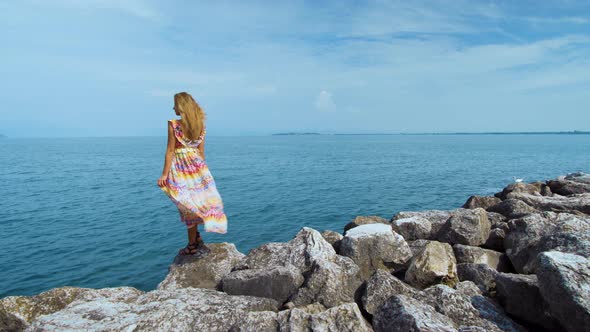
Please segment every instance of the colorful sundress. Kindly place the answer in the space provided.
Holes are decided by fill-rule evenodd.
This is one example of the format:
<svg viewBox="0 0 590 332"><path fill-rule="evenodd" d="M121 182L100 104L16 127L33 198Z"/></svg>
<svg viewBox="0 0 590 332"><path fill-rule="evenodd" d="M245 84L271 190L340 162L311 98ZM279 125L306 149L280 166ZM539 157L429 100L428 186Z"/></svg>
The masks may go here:
<svg viewBox="0 0 590 332"><path fill-rule="evenodd" d="M179 119L167 120L172 124L176 140L174 154L166 185L161 188L178 208L180 215L180 220L189 227L203 223L205 232L227 233L227 220L224 210L223 203L213 178L206 163L197 148L204 139L206 134L206 128L204 127L201 135L197 140L189 141L183 134Z"/></svg>

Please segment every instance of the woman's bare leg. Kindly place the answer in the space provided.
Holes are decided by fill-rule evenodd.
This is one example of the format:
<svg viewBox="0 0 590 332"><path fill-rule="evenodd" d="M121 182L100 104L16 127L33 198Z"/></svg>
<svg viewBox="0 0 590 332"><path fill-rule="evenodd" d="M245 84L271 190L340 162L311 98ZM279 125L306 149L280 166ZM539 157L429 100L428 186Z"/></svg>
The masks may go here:
<svg viewBox="0 0 590 332"><path fill-rule="evenodd" d="M188 236L189 244L192 244L196 242L197 236L197 225L193 225L193 226L188 228Z"/></svg>

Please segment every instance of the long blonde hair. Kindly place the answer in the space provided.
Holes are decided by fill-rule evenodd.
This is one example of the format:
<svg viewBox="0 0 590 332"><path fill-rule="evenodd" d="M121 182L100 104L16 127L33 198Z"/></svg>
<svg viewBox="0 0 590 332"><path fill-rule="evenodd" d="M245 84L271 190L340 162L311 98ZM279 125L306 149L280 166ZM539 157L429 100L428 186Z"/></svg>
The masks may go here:
<svg viewBox="0 0 590 332"><path fill-rule="evenodd" d="M188 92L181 92L174 95L174 100L179 112L181 116L181 126L183 131L183 135L189 140L196 140L200 135L205 123L206 115L200 106Z"/></svg>

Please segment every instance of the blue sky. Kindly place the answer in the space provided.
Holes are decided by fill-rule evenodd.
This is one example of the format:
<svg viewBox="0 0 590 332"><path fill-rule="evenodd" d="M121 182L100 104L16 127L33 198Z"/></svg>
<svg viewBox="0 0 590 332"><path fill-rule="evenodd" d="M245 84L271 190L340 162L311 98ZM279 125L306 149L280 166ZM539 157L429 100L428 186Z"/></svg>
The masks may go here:
<svg viewBox="0 0 590 332"><path fill-rule="evenodd" d="M189 91L208 113L208 135L261 135L286 131L316 131L324 133L360 133L590 130L590 2L582 1L238 1L46 0L0 1L0 72L0 133L13 137L166 135L166 120L174 117L172 94L181 91Z"/></svg>

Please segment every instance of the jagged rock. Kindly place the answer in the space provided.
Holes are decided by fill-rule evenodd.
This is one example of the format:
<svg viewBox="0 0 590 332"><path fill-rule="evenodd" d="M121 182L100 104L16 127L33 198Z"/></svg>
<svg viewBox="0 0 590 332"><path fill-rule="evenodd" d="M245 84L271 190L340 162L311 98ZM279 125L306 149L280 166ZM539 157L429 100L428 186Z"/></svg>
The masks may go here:
<svg viewBox="0 0 590 332"><path fill-rule="evenodd" d="M492 228L490 231L488 238L484 244L483 243L482 247L496 251L503 252L505 251L504 243L506 235L506 233L503 229L497 228Z"/></svg>
<svg viewBox="0 0 590 332"><path fill-rule="evenodd" d="M496 273L495 280L497 294L497 298L505 310L510 314L533 326L539 327L553 331L559 328L558 324L550 315L547 310L539 289L537 278L535 275L528 275L504 273Z"/></svg>
<svg viewBox="0 0 590 332"><path fill-rule="evenodd" d="M413 257L405 274L405 280L414 286L420 288L424 288L437 283L443 283L453 287L458 281L457 276L456 261L452 248L449 244L435 241L429 241L422 251Z"/></svg>
<svg viewBox="0 0 590 332"><path fill-rule="evenodd" d="M299 269L293 266L276 266L268 269L250 269L233 271L221 279L221 286L224 292L233 295L248 295L271 298L282 304L292 295L296 292L298 288L302 285L304 278Z"/></svg>
<svg viewBox="0 0 590 332"><path fill-rule="evenodd" d="M383 270L376 270L367 282L361 300L365 311L372 315L374 315L380 305L384 303L388 298L394 295L401 294L411 297L417 297L419 290L415 289L389 273Z"/></svg>
<svg viewBox="0 0 590 332"><path fill-rule="evenodd" d="M495 277L498 272L486 264L463 263L457 265L457 273L459 281L471 281L479 287L483 294L488 295L495 295L496 289L495 281Z"/></svg>
<svg viewBox="0 0 590 332"><path fill-rule="evenodd" d="M360 275L360 269L351 258L341 256L337 254L334 249L321 235L318 231L308 227L303 227L291 240L285 243L268 243L251 250L236 267L235 270L252 269L267 269L277 266L294 266L301 271L305 279L303 284L289 300L296 306L317 302L329 308L343 303L354 302L354 294L362 282Z"/></svg>
<svg viewBox="0 0 590 332"><path fill-rule="evenodd" d="M578 255L554 251L542 252L538 257L537 268L536 274L538 278L540 292L543 298L548 305L551 315L557 319L568 331L590 331L590 261L586 258Z"/></svg>
<svg viewBox="0 0 590 332"><path fill-rule="evenodd" d="M431 240L427 240L421 239L422 240L409 241L407 242L412 252L412 257L413 257L420 253L430 241Z"/></svg>
<svg viewBox="0 0 590 332"><path fill-rule="evenodd" d="M544 182L538 182L530 183L520 182L518 183L513 183L504 188L502 192L496 194L493 196L500 198L501 200L505 200L510 197L508 196L513 193L522 193L540 196L542 195L543 188L547 186Z"/></svg>
<svg viewBox="0 0 590 332"><path fill-rule="evenodd" d="M442 228L441 228L437 237L439 241L451 244L480 245L485 243L488 238L491 227L486 211L481 208L476 208L474 209L459 209L453 210L453 212Z"/></svg>
<svg viewBox="0 0 590 332"><path fill-rule="evenodd" d="M501 214L500 213L487 211L486 213L492 229L498 228L506 230L508 230L507 221L508 223L508 218Z"/></svg>
<svg viewBox="0 0 590 332"><path fill-rule="evenodd" d="M501 202L501 199L498 198L493 196L479 196L473 195L475 196L470 196L467 201L463 204L462 208L470 209L479 208L477 207L482 208L486 210L490 207L497 204Z"/></svg>
<svg viewBox="0 0 590 332"><path fill-rule="evenodd" d="M455 244L453 247L454 254L458 264L465 263L485 264L496 270L504 272L510 272L513 270L508 258L504 253L482 248L478 247Z"/></svg>
<svg viewBox="0 0 590 332"><path fill-rule="evenodd" d="M96 299L111 298L119 302L126 303L134 300L144 292L132 287L122 287L95 289L89 288L71 287L67 287L55 288L33 296L9 296L0 300L0 309L4 309L8 313L15 316L25 322L29 323L41 316L46 315L62 310L71 303L75 301L88 301Z"/></svg>
<svg viewBox="0 0 590 332"><path fill-rule="evenodd" d="M339 253L340 249L340 243L343 237L343 235L337 232L330 230L326 230L321 233L321 234L324 239L329 243L330 243L336 252L337 253Z"/></svg>
<svg viewBox="0 0 590 332"><path fill-rule="evenodd" d="M551 188L551 191L557 194L564 196L574 195L575 194L590 193L590 175L580 172L576 173L572 173L562 177L552 180L547 181L547 185Z"/></svg>
<svg viewBox="0 0 590 332"><path fill-rule="evenodd" d="M509 222L510 230L504 241L506 252L517 272L522 273L534 273L535 269L536 258L539 253L544 251L555 250L583 255L586 256L590 255L590 216L578 216L566 213L543 212L526 216Z"/></svg>
<svg viewBox="0 0 590 332"><path fill-rule="evenodd" d="M410 297L403 295L394 295L387 299L378 309L373 318L373 327L376 332L383 331L399 332L418 331L427 331L431 332L438 331L457 331L456 326L450 318L439 313L431 306Z"/></svg>
<svg viewBox="0 0 590 332"><path fill-rule="evenodd" d="M206 244L210 251L206 256L177 256L172 264L169 268L169 272L165 279L156 287L159 289L170 289L191 287L217 289L219 283L224 276L231 272L234 266L240 262L244 255L238 251L233 243L222 242Z"/></svg>
<svg viewBox="0 0 590 332"><path fill-rule="evenodd" d="M6 311L4 308L0 307L0 331L11 331L18 332L23 331L29 325L25 321Z"/></svg>
<svg viewBox="0 0 590 332"><path fill-rule="evenodd" d="M123 331L127 330L152 331L193 331L197 330L218 331L240 330L259 331L276 331L278 327L277 317L278 303L272 299L250 296L233 296L216 290L199 288L181 288L170 290L156 290L141 295L132 301L125 302L113 297L102 297L87 301L75 301L63 309L48 315L41 316L31 324L31 330L38 331L63 330L96 330Z"/></svg>
<svg viewBox="0 0 590 332"><path fill-rule="evenodd" d="M344 303L326 310L322 310L302 308L294 308L290 310L285 310L278 313L279 331L301 332L306 331L373 331L371 326L362 315L356 303Z"/></svg>
<svg viewBox="0 0 590 332"><path fill-rule="evenodd" d="M355 219L344 226L343 234L345 234L348 230L361 225L380 223L383 224L390 224L390 221L382 217L378 216L356 216Z"/></svg>
<svg viewBox="0 0 590 332"><path fill-rule="evenodd" d="M535 209L524 202L518 199L514 198L508 198L497 204L487 209L490 212L495 212L501 214L509 219L513 219L522 217L532 213L539 212Z"/></svg>
<svg viewBox="0 0 590 332"><path fill-rule="evenodd" d="M517 199L540 211L567 212L574 214L590 214L590 193L576 194L568 196L555 195L550 197L533 195L520 193L509 193L510 198Z"/></svg>
<svg viewBox="0 0 590 332"><path fill-rule="evenodd" d="M403 236L406 241L421 239L430 239L432 232L432 226L429 220L418 216L413 217L397 219L391 224L394 231Z"/></svg>
<svg viewBox="0 0 590 332"><path fill-rule="evenodd" d="M432 306L438 312L452 319L457 326L464 330L468 328L480 328L486 331L525 331L525 329L511 320L500 307L496 306L492 303L488 303L485 307L487 313L483 315L480 311L482 306L475 307L472 303L472 297L445 285L435 285L424 290L425 298L424 302ZM488 300L478 294L473 295L479 302Z"/></svg>
<svg viewBox="0 0 590 332"><path fill-rule="evenodd" d="M392 217L390 222L393 223L399 219L403 219L415 217L420 217L425 219L429 221L431 225L431 234L428 239L432 240L452 214L452 211L440 210L426 210L424 211L403 211L398 213Z"/></svg>
<svg viewBox="0 0 590 332"><path fill-rule="evenodd" d="M413 256L410 248L401 235L393 231L390 225L382 224L371 224L361 225L347 231L340 245L340 254L344 256L349 257L360 267L360 274L362 279L365 280L369 278L375 270L380 269L391 271L407 262Z"/></svg>

